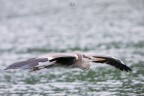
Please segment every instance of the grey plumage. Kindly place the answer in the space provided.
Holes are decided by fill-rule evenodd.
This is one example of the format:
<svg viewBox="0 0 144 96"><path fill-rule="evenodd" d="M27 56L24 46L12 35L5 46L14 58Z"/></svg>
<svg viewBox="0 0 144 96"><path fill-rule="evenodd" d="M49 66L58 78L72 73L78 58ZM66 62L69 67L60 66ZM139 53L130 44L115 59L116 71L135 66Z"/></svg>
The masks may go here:
<svg viewBox="0 0 144 96"><path fill-rule="evenodd" d="M10 69L16 69L20 68L25 69L29 69L30 71L34 71L46 68L58 67L73 68L79 68L83 70L85 70L89 69L90 65L89 62L99 63L103 63L108 64L117 68L123 71L131 71L131 69L119 60L115 58L111 57L104 56L92 55L86 55L82 53L56 53L52 54L48 54L43 56L35 57L37 58L32 58L27 60L14 63L8 66L5 70ZM43 63L47 63L45 65L41 64Z"/></svg>

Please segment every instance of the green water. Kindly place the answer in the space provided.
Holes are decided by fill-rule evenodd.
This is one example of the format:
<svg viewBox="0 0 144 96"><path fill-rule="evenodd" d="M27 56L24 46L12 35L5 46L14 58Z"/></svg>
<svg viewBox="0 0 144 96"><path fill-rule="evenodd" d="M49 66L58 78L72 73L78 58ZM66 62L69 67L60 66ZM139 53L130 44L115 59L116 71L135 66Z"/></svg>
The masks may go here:
<svg viewBox="0 0 144 96"><path fill-rule="evenodd" d="M0 96L69 96L143 96L144 94L144 34L144 14L143 10L144 8L144 4L143 0L122 0L118 1L112 0L27 0L23 1L11 0L1 0L0 3L0 56ZM7 70L9 71L2 70L10 64L17 61L24 60L47 53L58 52L68 52L77 51L77 50L81 51L85 53L93 53L97 54L102 55L114 56L121 59L124 63L132 69L132 72L122 72L108 65L92 64L91 68L87 71L83 71L79 69L70 69L58 68L36 71L38 72L29 72L26 70Z"/></svg>

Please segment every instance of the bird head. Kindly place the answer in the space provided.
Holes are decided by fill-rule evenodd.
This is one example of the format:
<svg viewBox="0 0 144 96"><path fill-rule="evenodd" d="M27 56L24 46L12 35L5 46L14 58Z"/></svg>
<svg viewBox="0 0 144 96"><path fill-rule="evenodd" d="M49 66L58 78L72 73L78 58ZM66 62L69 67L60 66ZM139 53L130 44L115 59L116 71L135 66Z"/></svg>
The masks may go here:
<svg viewBox="0 0 144 96"><path fill-rule="evenodd" d="M105 58L100 58L92 56L88 56L83 54L83 56L86 60L87 59L88 62L102 62L106 60Z"/></svg>

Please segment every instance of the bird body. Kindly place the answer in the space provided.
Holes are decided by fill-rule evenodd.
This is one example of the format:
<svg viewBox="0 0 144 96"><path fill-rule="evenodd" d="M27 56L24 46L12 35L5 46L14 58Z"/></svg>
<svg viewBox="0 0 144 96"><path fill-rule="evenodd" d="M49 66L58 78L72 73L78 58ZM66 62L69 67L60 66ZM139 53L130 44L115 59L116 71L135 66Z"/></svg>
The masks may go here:
<svg viewBox="0 0 144 96"><path fill-rule="evenodd" d="M83 70L85 70L89 69L90 65L89 62L98 63L98 64L103 63L108 64L117 68L123 71L131 71L131 69L119 60L113 57L104 56L92 55L86 55L80 52L75 52L77 53L73 52L75 53L58 53L48 54L33 58L27 60L14 63L8 66L5 70L10 69L16 69L20 68L25 69L29 69L31 71L35 71L47 68L47 69L50 68L56 67L73 68L79 68Z"/></svg>

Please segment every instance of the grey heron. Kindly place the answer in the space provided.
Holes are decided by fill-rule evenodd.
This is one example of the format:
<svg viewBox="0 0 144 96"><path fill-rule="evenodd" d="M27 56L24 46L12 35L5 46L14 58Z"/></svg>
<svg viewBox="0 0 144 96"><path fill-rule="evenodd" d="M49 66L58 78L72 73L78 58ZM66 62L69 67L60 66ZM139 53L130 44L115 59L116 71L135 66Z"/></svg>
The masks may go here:
<svg viewBox="0 0 144 96"><path fill-rule="evenodd" d="M92 55L87 55L80 52L75 53L75 52L73 53L57 53L49 54L33 58L31 58L27 60L22 61L14 63L10 65L6 68L5 69L5 70L10 69L18 69L20 68L25 69L29 69L30 71L34 71L47 68L59 67L72 68L79 68L83 70L85 70L89 69L90 65L89 62L93 62L93 64L96 63L100 64L103 63L113 66L116 68L117 68L123 71L131 71L131 69L126 65L119 60L113 57L106 56Z"/></svg>

